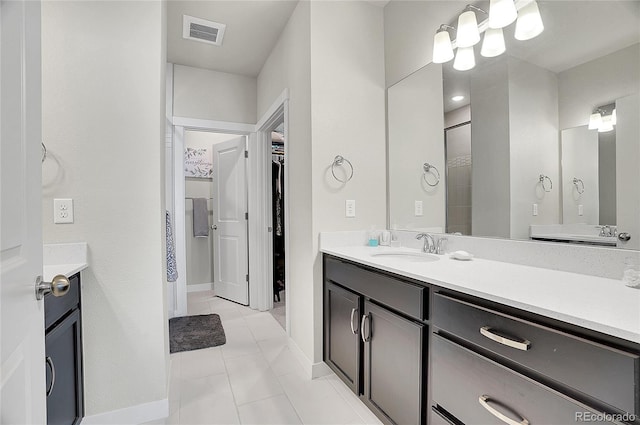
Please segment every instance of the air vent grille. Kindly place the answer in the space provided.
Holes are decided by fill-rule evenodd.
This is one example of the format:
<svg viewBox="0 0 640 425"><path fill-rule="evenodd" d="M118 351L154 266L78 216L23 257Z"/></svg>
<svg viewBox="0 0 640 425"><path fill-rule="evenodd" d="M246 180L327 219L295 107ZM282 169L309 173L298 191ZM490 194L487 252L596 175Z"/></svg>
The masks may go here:
<svg viewBox="0 0 640 425"><path fill-rule="evenodd" d="M221 45L226 25L219 23L198 18L186 15L183 15L183 38L196 41L217 45Z"/></svg>

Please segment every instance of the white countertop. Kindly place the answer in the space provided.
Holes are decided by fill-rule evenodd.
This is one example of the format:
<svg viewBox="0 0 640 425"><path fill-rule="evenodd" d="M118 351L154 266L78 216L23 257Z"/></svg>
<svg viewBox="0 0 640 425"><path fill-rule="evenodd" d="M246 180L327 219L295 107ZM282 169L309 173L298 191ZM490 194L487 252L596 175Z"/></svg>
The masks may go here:
<svg viewBox="0 0 640 425"><path fill-rule="evenodd" d="M43 278L45 282L50 282L54 276L61 274L69 277L87 268L88 264L87 254L88 250L87 244L83 242L74 243L48 244L43 245Z"/></svg>
<svg viewBox="0 0 640 425"><path fill-rule="evenodd" d="M496 302L638 343L640 343L640 289L630 288L618 280L476 258L470 261L451 260L448 255L439 255L437 261L426 262L418 258L376 257L370 254L391 251L420 251L407 248L348 246L344 247L324 247L320 250L325 253L414 279Z"/></svg>

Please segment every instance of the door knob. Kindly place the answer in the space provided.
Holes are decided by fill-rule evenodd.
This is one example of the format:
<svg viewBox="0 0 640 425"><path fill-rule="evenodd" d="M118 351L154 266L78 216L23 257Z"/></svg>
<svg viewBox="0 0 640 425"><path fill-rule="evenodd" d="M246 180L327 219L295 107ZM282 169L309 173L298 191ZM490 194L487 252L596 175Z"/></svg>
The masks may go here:
<svg viewBox="0 0 640 425"><path fill-rule="evenodd" d="M618 239L621 241L626 242L630 240L631 239L631 235L630 234L626 232L623 232L618 234Z"/></svg>
<svg viewBox="0 0 640 425"><path fill-rule="evenodd" d="M36 286L35 284L36 292L36 298L39 300L43 299L45 295L51 292L55 297L59 297L63 296L68 293L70 287L70 283L67 277L63 275L56 275L51 282L43 282L41 276L36 277Z"/></svg>
<svg viewBox="0 0 640 425"><path fill-rule="evenodd" d="M213 230L217 230L217 225L211 225L211 229Z"/></svg>

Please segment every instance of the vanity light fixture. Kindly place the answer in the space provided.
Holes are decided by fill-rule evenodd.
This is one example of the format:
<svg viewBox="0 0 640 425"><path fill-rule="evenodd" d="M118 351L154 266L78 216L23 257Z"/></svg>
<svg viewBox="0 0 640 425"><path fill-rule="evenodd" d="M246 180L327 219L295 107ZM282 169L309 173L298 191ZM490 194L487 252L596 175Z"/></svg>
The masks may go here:
<svg viewBox="0 0 640 425"><path fill-rule="evenodd" d="M612 117L611 115L607 115L602 117L602 123L598 129L598 132L602 133L603 132L608 132L613 130L614 129L612 121Z"/></svg>
<svg viewBox="0 0 640 425"><path fill-rule="evenodd" d="M514 0L490 0L489 19L489 28L503 28L515 21L518 15Z"/></svg>
<svg viewBox="0 0 640 425"><path fill-rule="evenodd" d="M448 25L442 24L434 36L433 55L433 63L444 63L449 61L454 58L453 48L450 36L448 29L456 29Z"/></svg>
<svg viewBox="0 0 640 425"><path fill-rule="evenodd" d="M459 47L454 61L453 68L459 71L466 71L471 69L475 67L475 55L473 46L469 47Z"/></svg>
<svg viewBox="0 0 640 425"><path fill-rule="evenodd" d="M451 98L451 100L455 102L459 102L465 99L465 97L461 95L456 95Z"/></svg>
<svg viewBox="0 0 640 425"><path fill-rule="evenodd" d="M503 28L518 19L515 31L515 38L522 41L532 39L541 33L544 29L537 2L533 0L491 0L489 13L473 5L467 5L457 20L458 27L456 33L456 39L452 41L448 30L456 28L444 24L440 26L434 37L432 63L446 63L455 57L454 69L461 71L469 70L475 67L475 58L473 48L480 40L480 33L485 33L480 54L485 57L497 57L506 51ZM489 17L478 24L475 11L486 13ZM458 49L457 55L453 53L454 48Z"/></svg>
<svg viewBox="0 0 640 425"><path fill-rule="evenodd" d="M614 108L611 115L611 121L612 125L616 125L617 123L617 116L616 109Z"/></svg>
<svg viewBox="0 0 640 425"><path fill-rule="evenodd" d="M485 31L481 52L481 56L490 58L498 56L505 52L506 48L503 34L503 30L500 28L496 29L490 28Z"/></svg>
<svg viewBox="0 0 640 425"><path fill-rule="evenodd" d="M590 130L598 129L602 124L602 117L599 111L597 111L590 115L590 116L588 128Z"/></svg>
<svg viewBox="0 0 640 425"><path fill-rule="evenodd" d="M597 107L594 111L590 116L588 127L589 130L598 130L598 132L605 132L612 131L617 122L617 118L616 113L615 104L611 104Z"/></svg>
<svg viewBox="0 0 640 425"><path fill-rule="evenodd" d="M476 10L485 13L483 10L471 5L467 5L464 11L458 18L457 36L456 40L457 47L470 47L476 45L480 40L480 33L478 28L478 24L475 12Z"/></svg>
<svg viewBox="0 0 640 425"><path fill-rule="evenodd" d="M530 40L543 32L544 27L536 0L532 0L519 10L515 30L515 39L522 41Z"/></svg>

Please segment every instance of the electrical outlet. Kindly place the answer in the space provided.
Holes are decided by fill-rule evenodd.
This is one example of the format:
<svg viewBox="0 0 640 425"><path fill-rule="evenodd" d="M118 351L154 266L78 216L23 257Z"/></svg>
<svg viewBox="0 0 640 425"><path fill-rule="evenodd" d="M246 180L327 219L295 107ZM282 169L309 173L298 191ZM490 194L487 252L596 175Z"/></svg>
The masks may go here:
<svg viewBox="0 0 640 425"><path fill-rule="evenodd" d="M414 212L415 216L423 216L423 201L416 200L414 203Z"/></svg>
<svg viewBox="0 0 640 425"><path fill-rule="evenodd" d="M533 216L538 216L538 204L534 203L533 205L532 212Z"/></svg>
<svg viewBox="0 0 640 425"><path fill-rule="evenodd" d="M355 208L356 208L355 204L355 200L346 200L345 205L345 213L346 217L351 218L355 217L356 215Z"/></svg>
<svg viewBox="0 0 640 425"><path fill-rule="evenodd" d="M583 216L584 214L584 209L582 204L579 204L578 207L578 214L579 216Z"/></svg>
<svg viewBox="0 0 640 425"><path fill-rule="evenodd" d="M74 223L73 203L73 199L54 199L54 223L61 224L70 223Z"/></svg>

